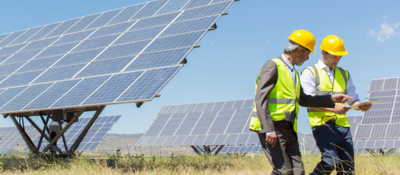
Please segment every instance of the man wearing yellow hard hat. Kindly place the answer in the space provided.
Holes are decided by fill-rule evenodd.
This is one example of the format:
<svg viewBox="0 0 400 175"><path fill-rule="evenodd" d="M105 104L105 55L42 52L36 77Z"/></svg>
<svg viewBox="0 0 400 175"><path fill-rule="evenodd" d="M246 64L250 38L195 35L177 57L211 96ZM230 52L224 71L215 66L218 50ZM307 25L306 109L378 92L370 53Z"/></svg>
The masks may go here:
<svg viewBox="0 0 400 175"><path fill-rule="evenodd" d="M298 30L290 35L288 44L284 50L284 53L278 57L267 61L262 68L258 76L256 83L256 88L255 103L249 129L258 133L260 142L269 161L273 167L272 174L292 174L301 175L305 173L303 164L301 158L297 136L297 121L299 108L299 104L308 107L334 107L336 102L344 102L348 100L349 96L343 94L316 96L305 95L300 85L300 81L299 76L294 66L301 66L305 61L309 59L309 55L314 49L316 41L314 36L309 32L305 30Z"/></svg>
<svg viewBox="0 0 400 175"><path fill-rule="evenodd" d="M316 167L312 174L330 174L334 169L340 174L354 174L354 153L349 121L347 119L346 112L351 108L343 103L336 103L335 108L327 108L315 107L307 109L309 120L316 143L322 155L322 160ZM334 35L330 35L323 40L320 47L322 51L322 59L316 64L305 69L301 76L301 83L305 94L310 95L346 94L352 97L347 103L351 105L360 103L358 96L355 92L355 88L348 70L337 66L343 55L348 55L342 39ZM362 111L367 111L372 105L364 105L359 107Z"/></svg>

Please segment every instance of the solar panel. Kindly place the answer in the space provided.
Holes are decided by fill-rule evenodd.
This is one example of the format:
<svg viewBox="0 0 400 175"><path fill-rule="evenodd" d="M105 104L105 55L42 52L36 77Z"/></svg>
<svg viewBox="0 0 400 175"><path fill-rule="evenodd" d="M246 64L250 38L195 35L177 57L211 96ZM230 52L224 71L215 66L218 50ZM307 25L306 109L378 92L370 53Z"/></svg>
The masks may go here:
<svg viewBox="0 0 400 175"><path fill-rule="evenodd" d="M0 114L6 114L33 111L113 104L150 101L163 87L182 67L182 62L191 50L229 7L235 0L156 0L140 4L47 25L21 31L0 35L0 100Z"/></svg>
<svg viewBox="0 0 400 175"><path fill-rule="evenodd" d="M258 135L253 132L249 131L248 127L254 101L253 99L248 99L246 100L241 100L217 102L163 106L160 110L157 117L143 137L138 140L135 146L165 146L188 145L250 145L259 143Z"/></svg>
<svg viewBox="0 0 400 175"><path fill-rule="evenodd" d="M16 127L1 127L0 130L0 153L2 154L6 154L12 151L19 143L23 141L23 140L18 131ZM26 132L30 132L34 131L34 128L31 126L27 126L24 128Z"/></svg>
<svg viewBox="0 0 400 175"><path fill-rule="evenodd" d="M93 125L79 146L77 151L88 150L95 150L96 148L107 133L116 122L120 119L121 115L116 115L114 116L106 116L98 117ZM69 149L75 141L86 126L91 118L80 118L78 122L74 123L66 132L64 136ZM60 138L57 143L58 148L65 152L65 148L63 144L63 140L64 139ZM48 141L45 139L42 140L41 151L48 145ZM40 139L40 135L33 140L33 143L37 146ZM56 122L52 122L48 125L60 125ZM28 146L22 151L25 152L29 151ZM64 127L66 124L61 125Z"/></svg>

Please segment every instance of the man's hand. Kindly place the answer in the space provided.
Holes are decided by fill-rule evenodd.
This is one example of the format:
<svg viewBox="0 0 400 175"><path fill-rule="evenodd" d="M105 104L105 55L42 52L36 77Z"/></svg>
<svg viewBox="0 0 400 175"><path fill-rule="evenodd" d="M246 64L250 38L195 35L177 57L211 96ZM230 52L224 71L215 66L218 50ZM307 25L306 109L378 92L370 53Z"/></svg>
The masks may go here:
<svg viewBox="0 0 400 175"><path fill-rule="evenodd" d="M349 99L353 99L353 98L347 95L343 94L335 94L337 95L333 95L334 102L337 103L344 103L348 101Z"/></svg>
<svg viewBox="0 0 400 175"><path fill-rule="evenodd" d="M267 135L266 140L265 141L270 144L271 144L273 148L275 147L277 140L277 135L278 134L275 133Z"/></svg>
<svg viewBox="0 0 400 175"><path fill-rule="evenodd" d="M359 109L365 112L366 111L368 111L372 106L372 104L368 104L366 105L358 106ZM360 101L356 101L355 104L362 103Z"/></svg>
<svg viewBox="0 0 400 175"><path fill-rule="evenodd" d="M344 114L350 109L352 109L348 106L342 105L337 105L339 106L335 106L334 111L335 113L340 114Z"/></svg>

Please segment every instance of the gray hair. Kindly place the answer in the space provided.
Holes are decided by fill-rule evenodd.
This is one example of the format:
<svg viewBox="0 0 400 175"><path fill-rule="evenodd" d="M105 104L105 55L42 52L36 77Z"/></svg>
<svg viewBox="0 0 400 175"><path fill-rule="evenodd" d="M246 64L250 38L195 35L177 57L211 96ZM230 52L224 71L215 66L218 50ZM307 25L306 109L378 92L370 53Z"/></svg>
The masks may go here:
<svg viewBox="0 0 400 175"><path fill-rule="evenodd" d="M301 49L303 51L309 50L304 47L293 41L289 40L288 45L285 47L284 52L284 53L289 54L295 53L298 49Z"/></svg>

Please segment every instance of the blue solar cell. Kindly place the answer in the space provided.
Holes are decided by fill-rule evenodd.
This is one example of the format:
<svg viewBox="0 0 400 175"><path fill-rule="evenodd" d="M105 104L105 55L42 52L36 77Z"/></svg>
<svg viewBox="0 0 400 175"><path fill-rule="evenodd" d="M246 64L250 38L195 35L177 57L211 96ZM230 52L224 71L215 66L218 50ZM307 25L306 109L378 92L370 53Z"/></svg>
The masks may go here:
<svg viewBox="0 0 400 175"><path fill-rule="evenodd" d="M136 57L122 57L124 58L119 58L107 60L104 60L92 62L84 69L77 75L77 77L81 77L92 76L100 75L104 74L117 73L121 72L126 65Z"/></svg>
<svg viewBox="0 0 400 175"><path fill-rule="evenodd" d="M31 59L35 57L41 50L31 50L33 51L24 52L15 54L9 58L5 61L4 62L2 65L10 64L20 62L26 61Z"/></svg>
<svg viewBox="0 0 400 175"><path fill-rule="evenodd" d="M0 42L4 39L10 35L11 34L2 34L4 35L0 35Z"/></svg>
<svg viewBox="0 0 400 175"><path fill-rule="evenodd" d="M241 109L245 101L246 100L239 100L235 101L235 103L232 108L233 109Z"/></svg>
<svg viewBox="0 0 400 175"><path fill-rule="evenodd" d="M58 101L53 105L50 107L58 107L75 106L80 104L85 99L110 77L111 76L104 76L100 77L90 78L85 79L76 86L66 94Z"/></svg>
<svg viewBox="0 0 400 175"><path fill-rule="evenodd" d="M84 40L86 38L96 30L88 30L90 31L85 31L71 34L62 36L62 37L53 44L53 46L58 45L59 45L72 42Z"/></svg>
<svg viewBox="0 0 400 175"><path fill-rule="evenodd" d="M126 31L134 22L128 22L126 23L125 23L109 26L98 29L95 33L90 36L89 38L95 38L99 37L113 34L122 33Z"/></svg>
<svg viewBox="0 0 400 175"><path fill-rule="evenodd" d="M216 145L223 145L224 144L226 139L227 139L228 135L218 135L218 136L213 144Z"/></svg>
<svg viewBox="0 0 400 175"><path fill-rule="evenodd" d="M38 31L42 29L42 27L37 27L39 28L34 28L30 29L24 33L16 39L11 43L8 45L13 45L25 42L28 39L38 32Z"/></svg>
<svg viewBox="0 0 400 175"><path fill-rule="evenodd" d="M81 19L79 18L75 19L73 19L71 20L65 21L58 27L46 36L46 38L52 37L54 36L58 36L62 34L70 28L78 21Z"/></svg>
<svg viewBox="0 0 400 175"><path fill-rule="evenodd" d="M118 10L109 11L104 13L92 23L86 28L85 29L85 30L94 28L103 27L105 25L119 13L122 9L116 9Z"/></svg>
<svg viewBox="0 0 400 175"><path fill-rule="evenodd" d="M84 29L95 20L99 17L100 14L95 14L93 15L87 16L83 18L68 30L64 33L66 34L80 31Z"/></svg>
<svg viewBox="0 0 400 175"><path fill-rule="evenodd" d="M145 53L153 52L157 51L173 49L177 48L186 47L192 46L196 44L201 36L206 32L202 31L201 32L197 32L180 35L156 39L144 52Z"/></svg>
<svg viewBox="0 0 400 175"><path fill-rule="evenodd" d="M151 146L156 142L157 138L158 137L150 137L147 141L143 146Z"/></svg>
<svg viewBox="0 0 400 175"><path fill-rule="evenodd" d="M146 40L148 41L144 41L133 43L127 44L110 47L101 54L96 60L103 60L113 58L128 56L139 54L150 42L150 40Z"/></svg>
<svg viewBox="0 0 400 175"><path fill-rule="evenodd" d="M171 137L168 137L166 141L164 142L163 146L168 146L172 145L177 137L173 136L169 136Z"/></svg>
<svg viewBox="0 0 400 175"><path fill-rule="evenodd" d="M214 4L227 1L233 1L231 0L214 0L209 4Z"/></svg>
<svg viewBox="0 0 400 175"><path fill-rule="evenodd" d="M78 64L80 65L76 65L61 67L53 68L49 69L42 75L36 79L34 83L48 82L51 81L64 80L72 78L73 76L85 66L85 64Z"/></svg>
<svg viewBox="0 0 400 175"><path fill-rule="evenodd" d="M22 62L18 63L12 64L1 66L0 67L0 76L8 75L11 74L23 65L25 64L25 62Z"/></svg>
<svg viewBox="0 0 400 175"><path fill-rule="evenodd" d="M30 72L26 73L16 74L11 75L11 76L4 80L3 81L0 85L0 88L10 87L15 86L26 85L32 81L39 75L44 71L42 70L40 71Z"/></svg>
<svg viewBox="0 0 400 175"><path fill-rule="evenodd" d="M92 145L87 149L90 150L95 150L96 148L100 143L92 143ZM70 148L69 146L68 148Z"/></svg>
<svg viewBox="0 0 400 175"><path fill-rule="evenodd" d="M184 113L184 112L186 109L188 105L179 105L178 109L174 112L179 113Z"/></svg>
<svg viewBox="0 0 400 175"><path fill-rule="evenodd" d="M64 54L68 52L78 44L80 42L77 42L73 43L67 44L56 46L50 47L45 50L42 52L37 56L34 58L39 58L52 56Z"/></svg>
<svg viewBox="0 0 400 175"><path fill-rule="evenodd" d="M208 30L211 26L217 19L220 16L218 15L219 16L214 16L200 19L188 21L177 23L171 24L161 35L161 37L171 35L186 33L194 31L204 30Z"/></svg>
<svg viewBox="0 0 400 175"><path fill-rule="evenodd" d="M194 140L195 140L197 136L187 136L185 140L182 145L194 145L192 144Z"/></svg>
<svg viewBox="0 0 400 175"><path fill-rule="evenodd" d="M42 109L50 107L51 105L52 104L63 95L70 89L80 81L78 80L70 80L72 81L68 81L58 82L32 102L26 107L25 106L24 110L37 109ZM1 98L1 94L0 96Z"/></svg>
<svg viewBox="0 0 400 175"><path fill-rule="evenodd" d="M133 16L130 20L138 19L152 16L167 2L169 1L167 0L156 0L158 1L153 1L149 2L144 6L142 10L140 10L137 14Z"/></svg>
<svg viewBox="0 0 400 175"><path fill-rule="evenodd" d="M135 145L137 147L142 146L147 142L148 138L149 137L141 137L137 142Z"/></svg>
<svg viewBox="0 0 400 175"><path fill-rule="evenodd" d="M382 140L378 140L377 142L376 140L375 148L384 148L384 143L386 142Z"/></svg>
<svg viewBox="0 0 400 175"><path fill-rule="evenodd" d="M242 107L242 109L253 109L254 103L254 99L250 100L246 100Z"/></svg>
<svg viewBox="0 0 400 175"><path fill-rule="evenodd" d="M26 41L32 41L39 40L43 38L51 32L61 24L61 22L58 23L47 25L44 27L38 32Z"/></svg>
<svg viewBox="0 0 400 175"><path fill-rule="evenodd" d="M122 115L118 115L114 117L112 121L112 123L116 123L119 119L121 116Z"/></svg>
<svg viewBox="0 0 400 175"><path fill-rule="evenodd" d="M150 70L146 71L121 97L116 101L118 102L127 101L140 100L151 99L165 84L169 79L171 77L182 67L180 66L176 66L174 67L165 68Z"/></svg>
<svg viewBox="0 0 400 175"><path fill-rule="evenodd" d="M232 153L235 148L236 147L231 146L230 145L226 151L228 153Z"/></svg>
<svg viewBox="0 0 400 175"><path fill-rule="evenodd" d="M186 136L177 136L175 140L172 144L174 146L178 146L182 145L186 138Z"/></svg>
<svg viewBox="0 0 400 175"><path fill-rule="evenodd" d="M114 102L117 97L131 84L144 72L131 72L133 73L119 74L115 75L109 80L99 89L85 101L81 104L83 105L88 104L93 104L110 103Z"/></svg>
<svg viewBox="0 0 400 175"><path fill-rule="evenodd" d="M365 148L375 148L375 140L370 140L368 141L367 142Z"/></svg>
<svg viewBox="0 0 400 175"><path fill-rule="evenodd" d="M170 23L178 16L180 12L176 12L178 13L173 13L159 16L145 19L143 19L137 22L130 30L131 31L147 28L153 27L156 26L165 25Z"/></svg>
<svg viewBox="0 0 400 175"><path fill-rule="evenodd" d="M231 110L235 101L228 101L226 102L225 103L223 107L222 110Z"/></svg>
<svg viewBox="0 0 400 175"><path fill-rule="evenodd" d="M199 137L198 135L192 144L193 145L203 145L203 143L206 138L207 137L203 135L199 135Z"/></svg>
<svg viewBox="0 0 400 175"><path fill-rule="evenodd" d="M198 18L215 15L218 14L222 14L228 7L231 3L232 2L224 2L226 3L222 3L211 5L198 8L187 10L176 20L176 22L181 21L183 21Z"/></svg>
<svg viewBox="0 0 400 175"><path fill-rule="evenodd" d="M58 37L52 38L36 41L30 43L19 52L22 52L28 51L32 50L39 49L47 47L59 38Z"/></svg>
<svg viewBox="0 0 400 175"><path fill-rule="evenodd" d="M201 113L188 113L188 114L184 120L183 120L182 124L177 131L175 135L189 135L193 129L199 119L201 115Z"/></svg>
<svg viewBox="0 0 400 175"><path fill-rule="evenodd" d="M205 107L206 103L198 103L196 107L193 112L202 112L204 107Z"/></svg>
<svg viewBox="0 0 400 175"><path fill-rule="evenodd" d="M8 47L3 47L5 48L0 49L0 56L9 55L10 55L16 52L26 45L27 44L19 44L21 45L16 45Z"/></svg>
<svg viewBox="0 0 400 175"><path fill-rule="evenodd" d="M12 55L8 55L6 56L0 56L0 63L7 59L7 58L11 56Z"/></svg>
<svg viewBox="0 0 400 175"><path fill-rule="evenodd" d="M4 92L0 94L0 107L5 105L9 100L13 98L19 94L28 87L18 87L16 88L10 88L5 91Z"/></svg>
<svg viewBox="0 0 400 175"><path fill-rule="evenodd" d="M24 31L15 32L11 34L6 38L4 39L0 42L0 47L2 47L6 46L12 42L26 31L26 30Z"/></svg>
<svg viewBox="0 0 400 175"><path fill-rule="evenodd" d="M32 60L27 63L20 69L15 73L31 72L30 71L46 69L47 68L54 64L55 62L61 58L61 56L57 56L53 57L50 57L42 59ZM22 63L16 63L19 64L23 64L24 62Z"/></svg>
<svg viewBox="0 0 400 175"><path fill-rule="evenodd" d="M159 10L156 15L159 15L173 12L178 11L184 7L185 5L186 3L187 5L188 0L171 0L165 5L164 6L164 7Z"/></svg>
<svg viewBox="0 0 400 175"><path fill-rule="evenodd" d="M208 135L203 144L206 145L212 145L217 137L217 135Z"/></svg>
<svg viewBox="0 0 400 175"><path fill-rule="evenodd" d="M166 141L167 137L158 137L157 141L151 146L162 146L165 141Z"/></svg>
<svg viewBox="0 0 400 175"><path fill-rule="evenodd" d="M53 66L56 67L65 66L74 64L87 63L94 59L103 49L94 49L96 50L92 50L80 52L68 54L62 58L59 62L58 62Z"/></svg>
<svg viewBox="0 0 400 175"><path fill-rule="evenodd" d="M191 1L186 5L184 9L188 9L197 7L202 6L208 5L212 0L193 0Z"/></svg>
<svg viewBox="0 0 400 175"><path fill-rule="evenodd" d="M247 143L249 138L251 134L240 134L237 140L236 139L236 144L246 144Z"/></svg>
<svg viewBox="0 0 400 175"><path fill-rule="evenodd" d="M75 48L72 52L76 52L85 50L89 50L91 49L105 47L107 46L115 40L119 35L111 35L113 36L109 36L98 38L92 39L83 41L80 45Z"/></svg>
<svg viewBox="0 0 400 175"><path fill-rule="evenodd" d="M227 145L231 145L235 144L236 141L239 136L239 134L232 134L230 135L229 135L227 139L226 139L224 144Z"/></svg>
<svg viewBox="0 0 400 175"><path fill-rule="evenodd" d="M145 3L136 5L133 6L127 7L121 12L113 19L107 24L110 25L125 22L129 20L132 17L140 10L142 9L145 4Z"/></svg>
<svg viewBox="0 0 400 175"><path fill-rule="evenodd" d="M158 26L160 27L156 27L148 29L138 30L130 32L128 32L121 36L113 45L116 45L128 43L145 40L152 39L158 35L166 26Z"/></svg>

